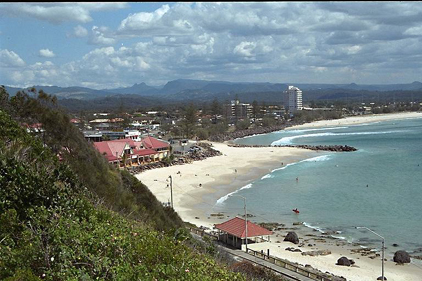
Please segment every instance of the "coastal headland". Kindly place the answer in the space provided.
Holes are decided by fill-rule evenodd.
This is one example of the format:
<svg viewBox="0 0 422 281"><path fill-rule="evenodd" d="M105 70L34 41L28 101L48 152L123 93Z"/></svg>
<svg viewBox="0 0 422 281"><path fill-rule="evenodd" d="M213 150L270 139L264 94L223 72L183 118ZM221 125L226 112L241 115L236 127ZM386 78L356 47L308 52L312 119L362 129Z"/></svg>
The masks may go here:
<svg viewBox="0 0 422 281"><path fill-rule="evenodd" d="M213 229L214 224L222 222L234 216L229 214L219 215L212 214L213 207L218 199L240 188L269 173L273 170L287 164L322 155L324 151L319 152L297 147L232 147L224 143L211 143L215 149L220 151L222 155L183 165L178 165L145 171L135 176L150 188L159 201L166 202L170 201L172 191L174 208L185 221L201 226ZM285 225L277 228L269 243L250 244L250 248L258 251L270 249L270 254L304 265L309 265L324 272L328 272L344 277L348 280L374 280L381 275L381 259L378 252L372 251L322 233L313 230L301 224L295 225ZM288 128L290 129L315 128L319 127L351 125L408 118L422 118L422 113L412 113L391 114L353 117L334 120L325 120ZM419 280L422 275L422 268L414 264L396 265L388 255L385 262L385 276L390 280ZM283 240L288 231L294 231L298 234L300 241L299 246ZM350 267L336 265L337 260L344 256L355 261L354 265ZM329 251L329 255L302 255L302 252ZM289 247L300 249L301 252L284 250ZM171 188L169 177L172 176ZM259 219L251 220L260 223ZM280 218L281 224L284 218Z"/></svg>

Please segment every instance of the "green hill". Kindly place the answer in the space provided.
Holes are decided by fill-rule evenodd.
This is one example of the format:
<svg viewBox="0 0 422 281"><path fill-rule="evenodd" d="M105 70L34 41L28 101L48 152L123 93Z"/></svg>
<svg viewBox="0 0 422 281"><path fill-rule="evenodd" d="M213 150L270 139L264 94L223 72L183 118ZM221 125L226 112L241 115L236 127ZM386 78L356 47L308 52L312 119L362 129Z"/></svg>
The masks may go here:
<svg viewBox="0 0 422 281"><path fill-rule="evenodd" d="M81 133L69 122L69 118L56 104L56 99L41 91L28 94L20 92L9 100L7 93L4 88L0 89L0 280L244 280L243 276L218 263L208 255L188 246L184 241L189 237L179 216L170 208L164 208L147 188L128 173L113 169L84 139ZM44 131L30 134L21 125L25 123L41 123Z"/></svg>

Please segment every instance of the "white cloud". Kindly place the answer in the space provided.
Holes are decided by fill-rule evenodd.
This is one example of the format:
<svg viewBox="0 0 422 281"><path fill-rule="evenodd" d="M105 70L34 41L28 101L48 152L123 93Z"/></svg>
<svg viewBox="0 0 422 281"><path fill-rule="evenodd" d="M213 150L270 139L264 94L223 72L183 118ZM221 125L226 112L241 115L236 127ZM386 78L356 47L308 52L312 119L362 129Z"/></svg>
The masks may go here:
<svg viewBox="0 0 422 281"><path fill-rule="evenodd" d="M91 44L98 45L112 45L116 43L116 39L113 38L108 36L107 33L109 33L109 31L107 27L101 27L93 26L92 29L92 34L89 40L90 45Z"/></svg>
<svg viewBox="0 0 422 281"><path fill-rule="evenodd" d="M56 56L55 55L54 52L48 49L43 49L39 50L39 55L42 57L48 58L52 58Z"/></svg>
<svg viewBox="0 0 422 281"><path fill-rule="evenodd" d="M355 78L357 83L370 83L372 79L379 79L381 73L393 73L412 68L408 75L410 81L418 80L417 74L422 68L422 59L420 53L422 42L421 18L416 17L422 10L421 6L410 3L386 3L382 2L364 3L275 2L233 3L180 3L164 5L152 12L135 12L119 20L118 28L105 27L95 21L90 31L82 26L91 16L91 12L114 7L95 3L61 4L35 4L31 7L57 7L63 10L66 5L81 8L81 19L71 13L66 20L72 15L74 21L81 23L69 31L76 37L87 37L87 42L96 46L80 58L62 65L35 64L28 66L15 54L15 60L11 59L14 53L2 53L2 57L8 58L8 65L21 66L23 70L32 71L34 79L49 80L49 76L58 77L69 85L98 85L99 89L111 85L132 85L141 81L153 84L174 79L204 77L218 80L283 82L289 80L327 83ZM353 71L353 76L344 77L344 72ZM395 11L393 16L387 12ZM53 79L48 84L55 84Z"/></svg>
<svg viewBox="0 0 422 281"><path fill-rule="evenodd" d="M91 11L97 11L115 9L119 9L127 7L127 3L76 3L78 4L70 3L19 3L17 4L13 3L7 3L0 6L1 14L5 16L9 16L29 18L34 18L56 24L60 24L64 22L73 21L84 23L92 21L92 18L90 14Z"/></svg>
<svg viewBox="0 0 422 281"><path fill-rule="evenodd" d="M88 30L85 28L79 25L74 28L73 36L74 34L74 36L79 38L86 37L88 34Z"/></svg>
<svg viewBox="0 0 422 281"><path fill-rule="evenodd" d="M25 65L25 62L21 59L19 55L12 51L10 51L6 49L2 49L1 51L0 49L0 66L3 67L21 67Z"/></svg>
<svg viewBox="0 0 422 281"><path fill-rule="evenodd" d="M119 27L119 31L136 31L148 29L158 22L163 16L166 13L171 9L168 5L163 5L162 7L151 13L145 12L138 13L134 14L130 14L127 18L122 21Z"/></svg>
<svg viewBox="0 0 422 281"><path fill-rule="evenodd" d="M168 5L164 5L151 13L145 12L130 14L126 19L122 20L118 29L118 34L133 36L147 36L170 35L182 35L191 34L195 31L194 24L190 19L185 19ZM178 3L175 7L179 7Z"/></svg>
<svg viewBox="0 0 422 281"><path fill-rule="evenodd" d="M422 36L422 27L420 26L416 26L414 27L408 28L404 33L405 35Z"/></svg>
<svg viewBox="0 0 422 281"><path fill-rule="evenodd" d="M248 57L252 57L253 56L253 52L256 47L256 43L254 42L242 42L236 46L233 51L234 54L238 54L242 56Z"/></svg>

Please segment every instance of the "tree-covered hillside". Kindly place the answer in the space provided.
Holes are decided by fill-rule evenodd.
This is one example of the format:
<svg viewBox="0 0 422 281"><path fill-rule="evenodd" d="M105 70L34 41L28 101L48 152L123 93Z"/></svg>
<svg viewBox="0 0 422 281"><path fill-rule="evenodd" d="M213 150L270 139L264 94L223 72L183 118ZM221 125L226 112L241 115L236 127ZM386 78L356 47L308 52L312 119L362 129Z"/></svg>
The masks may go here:
<svg viewBox="0 0 422 281"><path fill-rule="evenodd" d="M129 174L111 168L104 160L83 138L79 132L55 104L55 99L41 91L33 96L21 92L9 100L6 91L1 87L0 99L0 280L243 280L242 276L230 271L207 255L194 250L184 243L183 226L182 221L172 209L163 207L145 186ZM21 126L25 124L42 123L43 132L29 133Z"/></svg>

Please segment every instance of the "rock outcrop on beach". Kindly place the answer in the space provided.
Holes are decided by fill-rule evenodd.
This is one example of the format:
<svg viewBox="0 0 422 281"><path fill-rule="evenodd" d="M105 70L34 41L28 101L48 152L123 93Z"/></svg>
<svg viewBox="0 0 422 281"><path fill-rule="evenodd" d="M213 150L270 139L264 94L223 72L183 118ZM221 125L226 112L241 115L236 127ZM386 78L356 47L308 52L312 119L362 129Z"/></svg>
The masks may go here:
<svg viewBox="0 0 422 281"><path fill-rule="evenodd" d="M394 256L393 261L399 264L410 263L410 256L407 252L403 250L398 250L400 251L395 252Z"/></svg>
<svg viewBox="0 0 422 281"><path fill-rule="evenodd" d="M140 166L127 168L132 173L139 173L144 171L158 168L191 163L194 161L200 161L205 159L211 157L222 155L220 151L213 149L210 144L206 143L197 143L202 149L198 151L193 152L183 156L178 156L174 158L171 162L167 162L163 161L147 164Z"/></svg>
<svg viewBox="0 0 422 281"><path fill-rule="evenodd" d="M347 259L349 258L342 256L344 257L342 257L337 260L337 264L336 265L346 266L350 266L355 263L353 262L355 261L351 260Z"/></svg>
<svg viewBox="0 0 422 281"><path fill-rule="evenodd" d="M291 242L295 244L299 244L299 239L296 233L294 232L288 232L288 233L285 238L284 241L286 241Z"/></svg>

